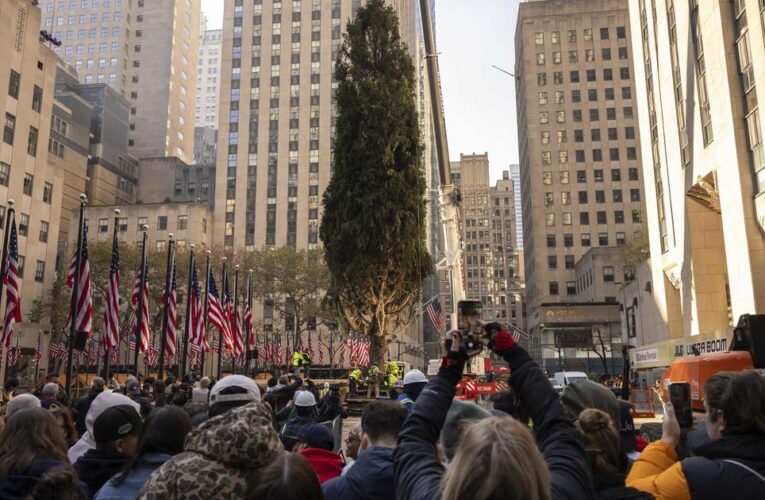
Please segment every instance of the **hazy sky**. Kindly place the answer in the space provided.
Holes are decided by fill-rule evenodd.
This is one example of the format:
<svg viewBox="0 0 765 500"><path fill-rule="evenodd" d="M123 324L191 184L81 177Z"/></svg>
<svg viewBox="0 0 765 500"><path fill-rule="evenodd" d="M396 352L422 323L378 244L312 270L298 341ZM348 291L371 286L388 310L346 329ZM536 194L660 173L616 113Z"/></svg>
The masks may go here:
<svg viewBox="0 0 765 500"><path fill-rule="evenodd" d="M519 0L436 0L436 32L450 154L452 160L457 160L461 152L467 154L488 152L493 179L501 178L501 170L518 161L517 128L515 109L514 78L491 67L496 65L512 73L514 68L514 32ZM208 28L219 28L222 24L223 0L202 0L202 9L208 19Z"/></svg>

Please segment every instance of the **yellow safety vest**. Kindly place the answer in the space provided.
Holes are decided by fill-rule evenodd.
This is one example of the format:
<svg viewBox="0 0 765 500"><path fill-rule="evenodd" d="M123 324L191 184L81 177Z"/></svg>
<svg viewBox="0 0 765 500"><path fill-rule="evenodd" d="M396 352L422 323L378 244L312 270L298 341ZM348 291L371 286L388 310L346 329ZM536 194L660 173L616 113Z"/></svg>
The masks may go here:
<svg viewBox="0 0 765 500"><path fill-rule="evenodd" d="M293 355L293 366L297 367L301 365L303 359L299 352L295 352Z"/></svg>

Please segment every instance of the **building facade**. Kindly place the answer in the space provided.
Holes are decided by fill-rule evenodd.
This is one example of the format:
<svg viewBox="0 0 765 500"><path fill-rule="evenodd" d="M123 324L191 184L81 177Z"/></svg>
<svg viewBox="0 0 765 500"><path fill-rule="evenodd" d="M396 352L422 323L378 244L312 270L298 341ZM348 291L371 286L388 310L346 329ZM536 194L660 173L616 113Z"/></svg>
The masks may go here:
<svg viewBox="0 0 765 500"><path fill-rule="evenodd" d="M130 101L130 140L131 153L138 157L153 156L177 156L186 162L192 160L195 117L196 83L201 6L201 0L116 0L68 1L44 0L39 3L43 13L42 26L63 43L53 50L77 71L83 84L107 84Z"/></svg>
<svg viewBox="0 0 765 500"><path fill-rule="evenodd" d="M4 0L0 5L0 115L3 119L3 133L0 142L0 231L3 237L8 229L7 211L12 199L18 236L19 269L20 281L19 286L22 320L14 326L12 344L21 348L21 356L13 369L13 374L19 378L22 385L34 383L34 350L39 334L50 326L28 320L36 302L45 299L55 276L55 264L65 172L49 160L48 148L51 132L56 71L56 56L40 39L41 11L30 0ZM3 362L2 373L6 373L7 365ZM1 299L5 305L5 293Z"/></svg>
<svg viewBox="0 0 765 500"><path fill-rule="evenodd" d="M542 358L542 345L553 345L554 330L543 327L542 305L577 301L575 264L590 248L622 245L639 234L643 226L643 199L640 138L634 98L635 91L630 42L629 14L626 3L618 0L538 0L520 4L515 36L518 121L527 315L535 357Z"/></svg>
<svg viewBox="0 0 765 500"><path fill-rule="evenodd" d="M184 202L202 203L212 209L215 190L215 167L208 165L188 165L173 156L164 158L149 158L139 161L138 200L142 203L180 203Z"/></svg>
<svg viewBox="0 0 765 500"><path fill-rule="evenodd" d="M730 2L680 2L669 0L640 0L631 5L632 43L644 63L635 67L638 114L651 127L641 130L647 203L653 294L672 339L711 333L730 335L731 328L741 314L765 312L765 195L765 160L762 143L762 128L757 95L765 93L765 55L761 2L745 0Z"/></svg>
<svg viewBox="0 0 765 500"><path fill-rule="evenodd" d="M209 30L205 29L202 32L199 44L199 54L197 72L197 89L195 105L195 127L218 128L218 102L221 68L223 37L223 30Z"/></svg>

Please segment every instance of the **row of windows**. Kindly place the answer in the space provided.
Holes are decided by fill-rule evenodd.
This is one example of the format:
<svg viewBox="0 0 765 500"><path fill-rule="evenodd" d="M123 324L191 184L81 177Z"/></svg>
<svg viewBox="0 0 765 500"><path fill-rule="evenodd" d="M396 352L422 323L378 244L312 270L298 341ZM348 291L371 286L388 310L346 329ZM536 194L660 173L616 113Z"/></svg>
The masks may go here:
<svg viewBox="0 0 765 500"><path fill-rule="evenodd" d="M110 7L113 5L116 7L121 7L123 3L123 0L79 0L79 2L75 0L70 0L68 4L68 10L74 10L78 9L78 4L80 9L86 9L90 7L96 9L101 6L106 7ZM47 12L54 12L55 0L48 0ZM58 7L59 11L66 9L67 5L64 0L58 0ZM143 1L139 1L139 6L142 6Z"/></svg>
<svg viewBox="0 0 765 500"><path fill-rule="evenodd" d="M176 219L176 230L188 230L188 215L179 215ZM109 223L114 219L106 218L98 218L98 233L105 233L109 232ZM168 226L168 216L158 216L156 224L157 231L167 230ZM127 217L122 218L118 218L117 223L118 232L127 232L129 227L129 222ZM136 230L141 231L144 225L148 227L148 217L137 217L137 223ZM207 231L207 219L202 218L202 231L205 235Z"/></svg>
<svg viewBox="0 0 765 500"><path fill-rule="evenodd" d="M589 122L595 122L600 120L600 110L596 108L589 109ZM539 111L539 123L543 125L550 123L550 112L546 111ZM575 123L583 123L583 115L581 109L572 110L572 121ZM617 119L616 108L610 107L606 109L606 120L612 121ZM566 112L562 110L555 112L557 124L566 123ZM633 119L633 110L631 106L623 108L623 119Z"/></svg>
<svg viewBox="0 0 765 500"><path fill-rule="evenodd" d="M605 247L609 246L610 241L608 232L597 233L597 240L598 246ZM580 233L580 246L585 247L592 247L591 233ZM546 239L547 248L557 248L557 234L547 234ZM563 234L563 247L570 248L574 246L574 234ZM618 247L626 243L626 233L622 232L615 232L615 242Z"/></svg>
<svg viewBox="0 0 765 500"><path fill-rule="evenodd" d="M579 70L571 70L569 73L569 83L580 83L580 74ZM539 72L537 75L537 86L543 86L547 85L547 72ZM596 69L588 69L585 73L587 82L596 82L597 78ZM563 85L563 71L557 71L553 73L553 84L558 85ZM630 72L629 67L621 67L619 70L619 75L621 80L630 80ZM605 68L603 71L603 81L613 81L614 78L613 69L609 68Z"/></svg>
<svg viewBox="0 0 765 500"><path fill-rule="evenodd" d="M547 191L544 195L544 203L546 207L550 207L554 206L555 193ZM612 192L612 201L616 203L624 202L622 189L614 189ZM579 204L589 204L589 191L578 191L578 200ZM569 191L560 192L561 205L571 205L571 195ZM599 204L605 203L606 197L604 190L595 190L595 202ZM640 189L630 189L630 202L640 202L641 197L640 193Z"/></svg>
<svg viewBox="0 0 765 500"><path fill-rule="evenodd" d="M561 90L556 90L554 93L554 104L565 104L565 91ZM547 91L540 91L538 94L538 103L541 105L545 105L549 103L549 96ZM606 102L615 100L615 92L613 87L603 89ZM598 100L598 89L587 89L587 95L589 102L594 102ZM632 99L631 87L621 87L621 95L623 100L628 100ZM582 101L581 90L571 90L571 99L573 103L578 103Z"/></svg>
<svg viewBox="0 0 765 500"><path fill-rule="evenodd" d="M9 87L8 94L15 99L19 98L21 87L21 75L17 72L11 69L9 80ZM39 113L41 109L43 94L42 88L34 84L33 91L32 110Z"/></svg>
<svg viewBox="0 0 765 500"><path fill-rule="evenodd" d="M567 150L558 151L558 164L565 164L569 163L569 156ZM619 148L609 148L609 161L620 161L620 152ZM637 149L634 147L626 147L626 160L637 160ZM602 149L592 149L592 162L599 162L603 161ZM542 165L551 165L552 161L552 156L550 151L544 151L541 153L542 157ZM583 163L587 161L586 159L585 150L575 150L575 159L577 163Z"/></svg>
<svg viewBox="0 0 765 500"><path fill-rule="evenodd" d="M610 127L606 129L606 140L611 141L619 140L618 127ZM557 144L564 144L568 142L568 130L556 130ZM590 129L590 140L594 142L600 142L602 137L600 128ZM634 127L630 126L624 128L624 138L630 140L635 140L635 131ZM574 142L579 143L584 142L584 129L576 129L574 132ZM550 144L550 131L544 130L540 132L540 140L541 144Z"/></svg>
<svg viewBox="0 0 765 500"><path fill-rule="evenodd" d="M6 113L3 132L3 141L13 146L15 137L16 123L16 117L10 113ZM36 127L30 126L28 136L27 153L32 156L36 156L39 135L39 131Z"/></svg>
<svg viewBox="0 0 765 500"><path fill-rule="evenodd" d="M561 31L552 31L550 34L551 43L556 44L561 43ZM622 26L617 26L615 29L617 39L626 39L626 27ZM535 45L543 45L545 42L545 32L535 32ZM567 30L567 39L569 43L577 43L577 30ZM600 40L610 40L610 30L607 26L599 30L600 36ZM583 31L583 37L585 41L593 41L593 28L585 28Z"/></svg>
<svg viewBox="0 0 765 500"><path fill-rule="evenodd" d="M595 62L595 49L584 49L584 62ZM568 63L579 63L579 51L575 50L568 51ZM601 48L601 59L605 61L610 61L612 58L611 47ZM619 60L628 60L628 51L627 47L619 47L617 52ZM562 64L562 55L561 51L552 51L552 62L555 64ZM546 60L545 53L539 51L536 55L536 61L538 65L544 65Z"/></svg>
<svg viewBox="0 0 765 500"><path fill-rule="evenodd" d="M568 226L573 225L573 216L572 212L562 212L560 218L563 226ZM545 213L545 227L556 227L556 213ZM623 211L619 210L614 212L614 223L621 224L625 223L625 216ZM642 217L640 209L633 209L631 219L632 223L642 223ZM597 224L608 224L606 212L601 211L596 213L598 217ZM589 212L580 212L580 224L586 225L590 224ZM600 244L607 247L607 245ZM548 244L549 247L549 239Z"/></svg>

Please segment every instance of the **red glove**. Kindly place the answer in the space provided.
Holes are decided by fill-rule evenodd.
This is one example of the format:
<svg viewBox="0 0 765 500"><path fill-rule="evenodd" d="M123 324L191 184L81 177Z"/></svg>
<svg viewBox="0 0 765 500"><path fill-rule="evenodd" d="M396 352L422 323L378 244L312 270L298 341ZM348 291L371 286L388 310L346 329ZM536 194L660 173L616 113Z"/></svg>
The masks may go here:
<svg viewBox="0 0 765 500"><path fill-rule="evenodd" d="M492 348L494 352L498 353L502 351L508 350L516 345L516 343L509 332L505 330L500 330L492 339Z"/></svg>

